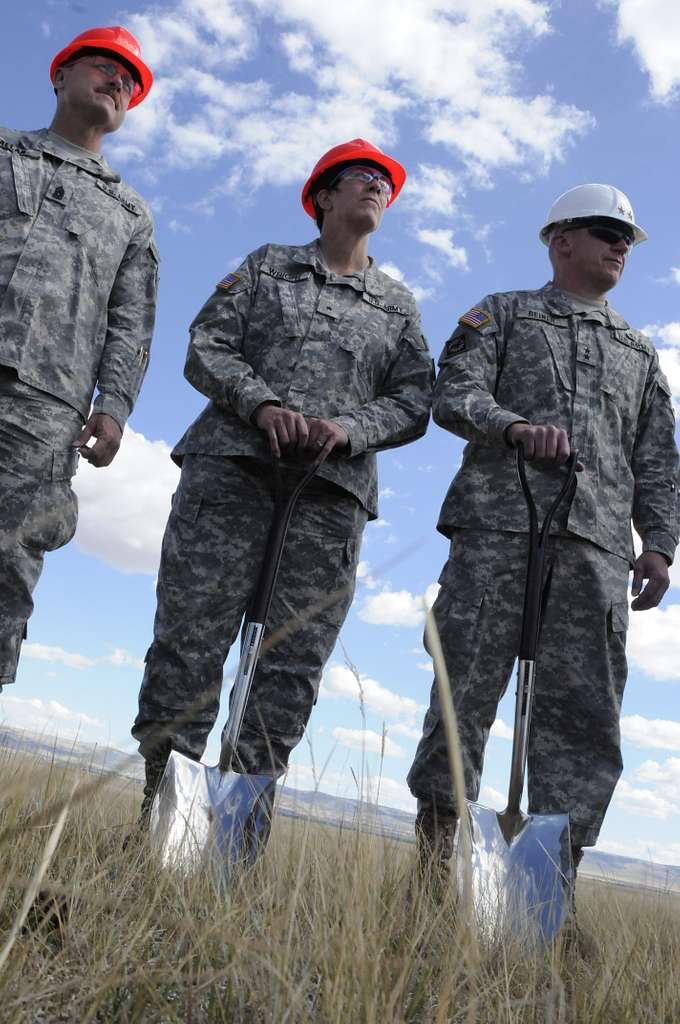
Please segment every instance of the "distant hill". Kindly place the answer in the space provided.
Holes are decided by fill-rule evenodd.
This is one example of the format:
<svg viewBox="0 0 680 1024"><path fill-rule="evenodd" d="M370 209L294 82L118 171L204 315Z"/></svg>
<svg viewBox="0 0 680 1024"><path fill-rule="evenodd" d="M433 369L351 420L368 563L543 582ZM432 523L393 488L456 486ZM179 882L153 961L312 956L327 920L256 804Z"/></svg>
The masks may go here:
<svg viewBox="0 0 680 1024"><path fill-rule="evenodd" d="M335 796L318 791L301 791L285 786L279 789L279 813L287 817L308 818L330 826L352 829L358 826L367 832L413 843L414 814L385 806L360 804L355 800ZM0 748L31 756L71 763L90 772L107 772L141 783L144 776L144 762L138 752L127 754L115 748L74 740L66 740L0 724ZM680 894L680 867L614 855L587 849L580 870L582 876L622 886L643 887Z"/></svg>

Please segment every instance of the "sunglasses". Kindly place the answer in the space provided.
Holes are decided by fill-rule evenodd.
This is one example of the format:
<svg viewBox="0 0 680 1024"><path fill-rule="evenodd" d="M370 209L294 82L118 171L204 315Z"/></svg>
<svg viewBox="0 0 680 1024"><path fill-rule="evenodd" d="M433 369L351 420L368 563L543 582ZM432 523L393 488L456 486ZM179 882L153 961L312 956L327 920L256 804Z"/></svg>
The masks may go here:
<svg viewBox="0 0 680 1024"><path fill-rule="evenodd" d="M578 223L562 229L564 232L582 229L586 230L590 236L609 245L617 244L623 240L630 249L634 244L634 236L631 230L622 227L618 227L600 223L587 224L581 223Z"/></svg>

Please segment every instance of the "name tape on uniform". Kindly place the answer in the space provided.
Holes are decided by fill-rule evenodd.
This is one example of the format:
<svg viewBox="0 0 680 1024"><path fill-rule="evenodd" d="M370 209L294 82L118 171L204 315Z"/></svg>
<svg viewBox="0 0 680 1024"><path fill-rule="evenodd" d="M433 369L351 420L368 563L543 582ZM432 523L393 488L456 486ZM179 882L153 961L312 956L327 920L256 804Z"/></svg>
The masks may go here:
<svg viewBox="0 0 680 1024"><path fill-rule="evenodd" d="M396 313L405 317L408 313L408 310L396 304L392 304L386 303L375 297L369 293L363 292L362 297L364 301L376 308L381 309L389 313Z"/></svg>
<svg viewBox="0 0 680 1024"><path fill-rule="evenodd" d="M459 324L470 327L474 329L479 329L492 321L492 316L484 310L477 307L472 307L469 311L459 318Z"/></svg>
<svg viewBox="0 0 680 1024"><path fill-rule="evenodd" d="M228 290L230 288L240 280L240 275L233 273L229 273L220 281L218 283L216 287L224 290Z"/></svg>

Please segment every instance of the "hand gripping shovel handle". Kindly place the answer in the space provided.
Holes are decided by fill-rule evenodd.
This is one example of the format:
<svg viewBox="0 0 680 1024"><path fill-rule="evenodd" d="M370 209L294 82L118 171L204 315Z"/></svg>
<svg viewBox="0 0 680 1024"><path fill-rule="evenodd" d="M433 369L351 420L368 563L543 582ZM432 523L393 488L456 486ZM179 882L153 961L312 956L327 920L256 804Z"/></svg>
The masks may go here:
<svg viewBox="0 0 680 1024"><path fill-rule="evenodd" d="M540 630L543 588L543 570L551 523L559 507L576 486L577 451L572 451L567 464L567 475L560 491L551 505L539 530L536 506L527 480L523 446L521 442L517 446L517 468L529 515L529 548L521 636L520 643L511 771L508 804L505 814L515 819L519 816L528 748L528 738L535 680L536 654Z"/></svg>
<svg viewBox="0 0 680 1024"><path fill-rule="evenodd" d="M238 742L252 682L260 652L267 618L279 569L288 528L298 497L317 472L322 461L317 459L299 481L283 504L277 500L266 544L264 558L244 629L240 661L232 692L229 717L225 727L218 766L221 772L229 772ZM275 464L278 479L278 460Z"/></svg>

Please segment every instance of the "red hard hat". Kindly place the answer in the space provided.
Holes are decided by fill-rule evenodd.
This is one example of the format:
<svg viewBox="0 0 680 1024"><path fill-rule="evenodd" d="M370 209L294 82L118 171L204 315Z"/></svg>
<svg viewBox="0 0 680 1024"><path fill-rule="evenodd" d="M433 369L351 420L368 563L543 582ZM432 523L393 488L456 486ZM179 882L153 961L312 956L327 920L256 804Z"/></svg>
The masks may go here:
<svg viewBox="0 0 680 1024"><path fill-rule="evenodd" d="M53 84L56 70L78 51L87 48L109 51L117 54L126 62L133 66L138 73L141 83L140 92L133 96L128 105L128 109L134 107L144 99L150 90L153 80L152 72L141 58L141 48L139 42L131 33L121 26L90 28L77 36L54 57L50 69L50 77Z"/></svg>
<svg viewBox="0 0 680 1024"><path fill-rule="evenodd" d="M406 178L406 171L400 163L364 139L358 138L336 146L328 151L320 158L304 186L301 197L302 204L306 212L314 219L316 218L311 192L312 187L318 178L326 171L336 165L350 161L358 161L363 159L379 165L388 172L392 180L394 188L392 195L387 205L391 205L404 185Z"/></svg>

